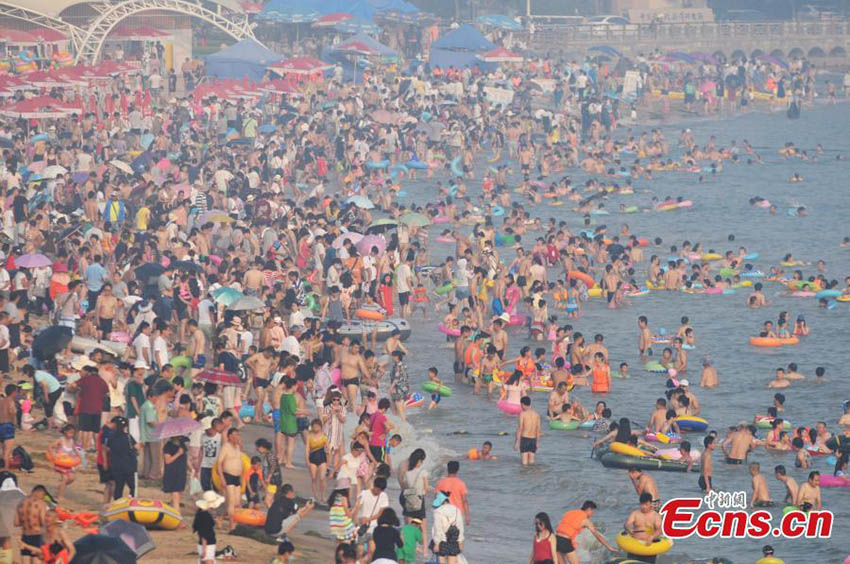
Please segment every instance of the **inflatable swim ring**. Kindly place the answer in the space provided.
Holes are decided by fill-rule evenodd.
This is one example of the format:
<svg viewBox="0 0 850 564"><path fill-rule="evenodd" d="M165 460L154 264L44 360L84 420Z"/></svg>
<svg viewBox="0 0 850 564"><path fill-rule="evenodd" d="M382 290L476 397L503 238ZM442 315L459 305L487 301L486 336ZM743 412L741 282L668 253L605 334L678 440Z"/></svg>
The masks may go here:
<svg viewBox="0 0 850 564"><path fill-rule="evenodd" d="M266 520L266 514L255 509L241 508L235 511L233 515L233 520L237 523L257 527L265 526Z"/></svg>
<svg viewBox="0 0 850 564"><path fill-rule="evenodd" d="M588 274L584 272L580 271L568 271L568 280L577 279L583 281L588 288L594 288L595 282L592 277Z"/></svg>
<svg viewBox="0 0 850 564"><path fill-rule="evenodd" d="M64 469L71 469L75 468L81 464L81 458L75 454L61 453L54 454L50 451L47 451L46 458L56 467Z"/></svg>
<svg viewBox="0 0 850 564"><path fill-rule="evenodd" d="M579 421L575 420L570 421L565 423L559 420L551 420L549 423L549 428L552 430L566 431L579 429L580 423Z"/></svg>
<svg viewBox="0 0 850 564"><path fill-rule="evenodd" d="M655 362L649 362L645 364L645 368L648 372L655 373L667 373L668 369L663 366L659 363Z"/></svg>
<svg viewBox="0 0 850 564"><path fill-rule="evenodd" d="M521 411L521 405L518 403L509 402L504 399L500 399L497 403L497 408L504 413L510 415L518 415Z"/></svg>
<svg viewBox="0 0 850 564"><path fill-rule="evenodd" d="M692 416L679 416L672 419L678 426L680 430L684 431L701 432L706 430L708 426L708 421L700 417Z"/></svg>
<svg viewBox="0 0 850 564"><path fill-rule="evenodd" d="M755 427L762 429L771 429L774 418L770 417L763 417L759 418L758 415L755 419ZM783 420L782 429L787 430L792 429L792 424L787 420Z"/></svg>
<svg viewBox="0 0 850 564"><path fill-rule="evenodd" d="M422 383L421 387L424 390L431 393L437 393L444 397L451 397L452 393L451 389L445 385L439 385L435 382L429 380Z"/></svg>
<svg viewBox="0 0 850 564"><path fill-rule="evenodd" d="M405 401L405 408L408 409L420 407L424 404L425 399L423 395L417 392L408 395Z"/></svg>
<svg viewBox="0 0 850 564"><path fill-rule="evenodd" d="M453 287L453 282L449 281L451 282L447 282L441 286L436 288L434 291L437 295L442 295L446 294L451 291L452 291Z"/></svg>
<svg viewBox="0 0 850 564"><path fill-rule="evenodd" d="M668 551L672 548L673 544L672 540L666 537L661 537L658 541L647 544L625 533L619 533L615 538L616 545L629 554L640 556L652 556L659 555Z"/></svg>
<svg viewBox="0 0 850 564"><path fill-rule="evenodd" d="M794 337L783 339L772 337L749 337L749 345L760 347L775 347L793 345L799 344L799 338Z"/></svg>
<svg viewBox="0 0 850 564"><path fill-rule="evenodd" d="M439 323L437 327L439 331L447 335L454 337L459 337L461 333L459 329L446 327L443 323Z"/></svg>
<svg viewBox="0 0 850 564"><path fill-rule="evenodd" d="M630 456L641 457L645 457L650 454L638 448L625 443L617 442L613 442L610 446L610 451L619 454Z"/></svg>
<svg viewBox="0 0 850 564"><path fill-rule="evenodd" d="M383 169L389 166L390 162L387 160L382 160L380 161L371 161L366 163L366 167L374 169Z"/></svg>
<svg viewBox="0 0 850 564"><path fill-rule="evenodd" d="M378 311L363 309L359 309L355 311L356 318L357 317L360 319L377 321L381 321L385 318L384 314Z"/></svg>

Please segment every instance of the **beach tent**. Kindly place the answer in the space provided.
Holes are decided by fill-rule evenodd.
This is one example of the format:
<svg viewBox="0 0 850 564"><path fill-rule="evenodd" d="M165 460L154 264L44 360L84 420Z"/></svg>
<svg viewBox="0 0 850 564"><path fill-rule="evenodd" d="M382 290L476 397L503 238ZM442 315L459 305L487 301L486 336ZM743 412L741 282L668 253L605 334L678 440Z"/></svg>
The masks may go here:
<svg viewBox="0 0 850 564"><path fill-rule="evenodd" d="M487 39L476 29L470 25L461 25L457 29L453 30L438 38L431 46L434 48L450 50L473 51L488 51L493 49L497 46Z"/></svg>
<svg viewBox="0 0 850 564"><path fill-rule="evenodd" d="M363 33L359 33L351 37L345 41L335 46L338 49L348 44L356 43L358 42L364 44L379 54L383 59L392 59L397 57L398 53L394 50L376 40L367 34Z"/></svg>
<svg viewBox="0 0 850 564"><path fill-rule="evenodd" d="M476 29L470 25L463 25L439 38L432 44L429 63L432 68L436 67L447 68L451 66L458 68L478 66L486 70L495 68L496 64L484 62L477 56L497 48L495 44L488 40Z"/></svg>
<svg viewBox="0 0 850 564"><path fill-rule="evenodd" d="M220 78L240 78L247 77L253 81L260 81L266 69L270 64L286 59L285 57L268 49L252 39L245 39L207 57L207 74Z"/></svg>

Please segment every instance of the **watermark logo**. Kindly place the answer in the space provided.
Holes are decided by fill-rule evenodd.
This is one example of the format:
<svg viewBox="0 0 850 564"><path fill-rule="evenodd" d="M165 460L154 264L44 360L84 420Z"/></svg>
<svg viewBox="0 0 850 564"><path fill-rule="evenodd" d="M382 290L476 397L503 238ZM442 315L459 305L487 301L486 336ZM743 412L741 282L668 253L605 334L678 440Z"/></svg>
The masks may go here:
<svg viewBox="0 0 850 564"><path fill-rule="evenodd" d="M789 511L781 516L778 523L774 523L774 516L763 508L748 512L747 493L743 491L731 492L716 492L712 491L702 498L676 498L665 503L661 509L663 535L673 539L683 539L695 535L703 539L732 538L762 539L770 537L801 538L830 538L834 520L832 512L824 510L811 510L807 512L800 510ZM704 504L706 508L700 511Z"/></svg>

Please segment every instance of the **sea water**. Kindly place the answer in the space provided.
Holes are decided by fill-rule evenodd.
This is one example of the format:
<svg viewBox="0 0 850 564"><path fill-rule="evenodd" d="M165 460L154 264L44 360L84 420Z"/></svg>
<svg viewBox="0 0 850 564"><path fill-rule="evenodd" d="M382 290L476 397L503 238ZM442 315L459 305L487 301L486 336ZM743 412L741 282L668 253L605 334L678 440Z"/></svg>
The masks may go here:
<svg viewBox="0 0 850 564"><path fill-rule="evenodd" d="M850 250L838 247L842 237L850 236L847 215L850 210L850 162L834 160L837 154L850 156L850 116L847 103L804 110L801 120L788 120L783 112L746 114L733 118L662 127L676 159L683 151L676 147L679 131L688 125L701 147L714 134L720 147L747 139L765 160L762 165L725 162L723 171L716 176L677 172L657 173L654 180L637 179L635 195L613 195L604 205L612 215L595 218L615 234L624 222L639 236L663 238L663 245L645 249L645 255L670 256L669 247L686 239L721 253L742 246L761 255L754 267L765 272L787 253L802 261L826 260L828 280L850 275ZM727 427L765 413L775 391L766 387L776 368L795 361L807 379L781 391L787 396L785 417L796 426L826 422L834 433L843 400L850 399L846 370L850 306L840 303L832 310L818 309L817 300L779 297L780 284L765 282L765 292L772 305L756 311L746 308L747 288L726 296L657 292L631 299L628 307L612 311L599 298L586 303L581 318L572 319L550 307L560 324L570 323L590 341L595 333L604 333L613 373L623 360L631 366L631 380L612 380L612 394L605 398L616 418L629 417L638 428L647 422L656 399L664 395L664 376L644 372L637 351L637 316L646 315L654 333L662 327L673 334L685 314L695 329L697 348L689 353L689 381L711 426L722 437ZM593 500L600 506L593 520L612 542L638 498L624 470L608 469L591 457L591 437L545 429L535 466L522 468L512 447L516 421L462 384L452 384L455 394L428 413L425 407L410 411L409 420L414 426L398 456L425 438L430 464L445 461L491 440L498 462L462 462L460 476L468 484L472 523L467 529L466 555L470 562L525 562L530 554L534 514L546 510L555 525L564 511L579 507L584 500ZM836 514L833 538L824 540L786 539L714 541L691 538L677 542L664 560L677 562L723 556L737 562L753 562L761 556L761 545L769 543L786 562L842 562L850 550L845 534L850 520L850 488L822 488L824 507ZM432 311L428 320L415 316L408 360L413 390L418 388L433 364L450 383L453 357ZM812 333L797 346L763 350L748 345L748 338L786 309L793 318L804 314ZM773 455L760 448L748 460L759 461L777 507L771 510L778 523L785 488L773 478L773 466L782 463L800 484L809 472L795 469L793 454ZM653 472L663 499L700 496L696 474ZM751 491L751 479L746 466L726 466L717 450L714 482L722 491ZM669 195L694 201L693 208L674 212L618 214L619 203L650 208L652 195L662 200ZM582 218L568 201L561 207L532 206L533 215L565 221L573 232L582 230ZM433 201L438 177L404 182L407 203ZM788 140L813 156L817 143L825 146L816 163L782 159L776 151ZM720 386L712 391L698 388L701 360L709 354L718 369ZM510 329L510 357L522 346L550 346L529 340L524 329ZM780 210L774 215L749 205L748 199L756 195L769 199ZM432 264L454 253L454 245L431 243ZM577 187L591 176L572 169L550 176L550 182L567 173ZM480 159L477 180L468 182L470 196L478 197L486 162ZM574 394L590 409L598 398L581 389ZM809 217L789 217L786 208L805 204ZM547 395L535 392L532 405L544 415ZM816 366L826 367L826 382L814 383ZM701 451L703 434L692 433L687 438ZM604 549L592 551L593 561L603 561L609 556ZM821 456L813 467L828 474L832 472ZM504 264L514 258L512 250L498 248ZM636 281L645 280L646 261L637 267ZM787 182L795 171L803 175L804 183ZM522 237L528 250L537 233ZM634 135L651 130L648 126L631 128ZM549 279L559 279L564 274L552 268ZM442 230L437 226L430 229L432 239ZM807 277L815 267L802 268Z"/></svg>

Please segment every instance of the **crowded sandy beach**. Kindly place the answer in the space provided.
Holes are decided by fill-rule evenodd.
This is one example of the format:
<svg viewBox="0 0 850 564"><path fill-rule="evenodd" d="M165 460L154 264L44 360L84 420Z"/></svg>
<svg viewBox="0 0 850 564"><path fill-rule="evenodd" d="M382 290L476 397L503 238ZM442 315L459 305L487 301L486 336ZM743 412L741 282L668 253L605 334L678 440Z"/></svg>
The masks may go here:
<svg viewBox="0 0 850 564"><path fill-rule="evenodd" d="M408 16L376 15L373 29L343 13L316 14L277 42L238 42L226 56L167 62L157 39L106 49L96 64L66 64L64 57L33 58L33 67L0 75L0 320L1 562L261 562L411 563L752 562L767 564L850 561L841 533L850 513L850 393L843 381L843 338L850 299L850 236L845 225L850 70L806 58L650 51L627 55L612 46L538 54L511 36L513 18L457 22L398 4ZM779 528L752 529L676 536L668 521L675 505L687 498L739 509ZM271 19L285 9L273 2L258 11ZM809 528L795 536L787 526L795 519Z"/></svg>

